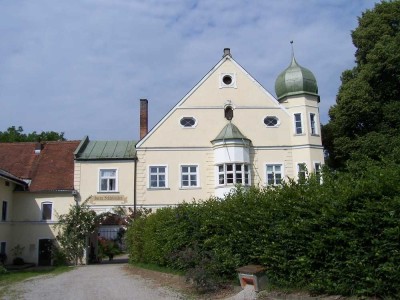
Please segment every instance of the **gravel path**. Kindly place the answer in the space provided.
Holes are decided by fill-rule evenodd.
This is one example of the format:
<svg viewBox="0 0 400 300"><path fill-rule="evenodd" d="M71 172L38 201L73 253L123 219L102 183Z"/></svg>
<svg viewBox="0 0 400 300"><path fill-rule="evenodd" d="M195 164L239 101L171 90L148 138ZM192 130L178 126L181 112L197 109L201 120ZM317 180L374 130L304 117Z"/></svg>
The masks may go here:
<svg viewBox="0 0 400 300"><path fill-rule="evenodd" d="M153 300L160 299L182 299L183 297L179 294L162 287L158 287L152 282L144 279L138 276L128 274L124 269L125 264L103 264L99 265L80 266L71 271L54 276L46 276L25 281L12 287L9 294L5 299L9 300L14 299L42 300L69 299L73 300L90 299L105 299L109 300L130 299L140 300L149 299Z"/></svg>

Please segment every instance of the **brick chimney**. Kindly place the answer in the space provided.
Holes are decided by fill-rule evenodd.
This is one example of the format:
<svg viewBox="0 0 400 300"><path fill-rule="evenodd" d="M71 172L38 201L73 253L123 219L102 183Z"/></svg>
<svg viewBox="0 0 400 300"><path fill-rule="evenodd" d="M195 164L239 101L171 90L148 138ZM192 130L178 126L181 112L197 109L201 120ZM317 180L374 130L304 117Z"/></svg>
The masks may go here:
<svg viewBox="0 0 400 300"><path fill-rule="evenodd" d="M223 55L223 57L228 56L232 57L230 50L230 48L224 48Z"/></svg>
<svg viewBox="0 0 400 300"><path fill-rule="evenodd" d="M148 100L146 99L140 99L140 139L142 139L148 132Z"/></svg>

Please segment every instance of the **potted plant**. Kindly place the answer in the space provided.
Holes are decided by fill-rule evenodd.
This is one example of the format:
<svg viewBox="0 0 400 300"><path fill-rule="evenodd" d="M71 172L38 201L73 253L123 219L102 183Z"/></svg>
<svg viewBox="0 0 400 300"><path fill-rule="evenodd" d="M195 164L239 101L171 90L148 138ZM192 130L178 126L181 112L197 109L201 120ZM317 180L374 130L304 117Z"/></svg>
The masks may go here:
<svg viewBox="0 0 400 300"><path fill-rule="evenodd" d="M23 265L25 262L23 258L21 257L24 249L24 247L18 244L10 250L14 258L13 260L13 264L16 265Z"/></svg>
<svg viewBox="0 0 400 300"><path fill-rule="evenodd" d="M102 237L99 237L99 244L98 242L99 247L98 251L98 255L100 258L104 257L108 257L110 261L113 260L114 256L120 253L119 247L115 241L106 239Z"/></svg>

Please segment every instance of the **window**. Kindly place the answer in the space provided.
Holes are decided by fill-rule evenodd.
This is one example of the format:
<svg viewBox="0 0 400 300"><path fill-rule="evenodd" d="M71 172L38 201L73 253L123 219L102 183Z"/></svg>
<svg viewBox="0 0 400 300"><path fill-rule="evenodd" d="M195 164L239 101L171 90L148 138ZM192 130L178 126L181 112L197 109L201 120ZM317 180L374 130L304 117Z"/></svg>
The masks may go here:
<svg viewBox="0 0 400 300"><path fill-rule="evenodd" d="M236 78L235 73L221 73L219 77L219 87L222 88L236 88Z"/></svg>
<svg viewBox="0 0 400 300"><path fill-rule="evenodd" d="M227 75L223 76L222 80L225 85L231 85L233 81L231 76L230 75Z"/></svg>
<svg viewBox="0 0 400 300"><path fill-rule="evenodd" d="M301 134L303 133L302 126L301 114L300 113L296 113L295 115L294 113L295 130L296 135L297 134Z"/></svg>
<svg viewBox="0 0 400 300"><path fill-rule="evenodd" d="M268 127L276 127L278 124L278 118L274 116L268 116L264 118L264 124Z"/></svg>
<svg viewBox="0 0 400 300"><path fill-rule="evenodd" d="M280 164L267 164L266 167L266 171L267 185L277 185L281 184L282 180L282 165Z"/></svg>
<svg viewBox="0 0 400 300"><path fill-rule="evenodd" d="M181 187L184 188L195 187L199 186L198 181L198 166L196 165L184 165L182 166L181 167Z"/></svg>
<svg viewBox="0 0 400 300"><path fill-rule="evenodd" d="M0 244L0 254L6 254L6 242L2 241Z"/></svg>
<svg viewBox="0 0 400 300"><path fill-rule="evenodd" d="M230 106L226 106L224 112L225 118L228 120L232 120L233 118L233 108Z"/></svg>
<svg viewBox="0 0 400 300"><path fill-rule="evenodd" d="M167 167L165 166L150 166L149 169L149 187L152 188L166 188L167 186Z"/></svg>
<svg viewBox="0 0 400 300"><path fill-rule="evenodd" d="M42 220L46 221L47 220L52 220L52 203L48 202L44 202L43 204L42 202Z"/></svg>
<svg viewBox="0 0 400 300"><path fill-rule="evenodd" d="M181 126L185 128L190 128L195 126L196 124L196 122L195 118L191 117L183 117L180 121Z"/></svg>
<svg viewBox="0 0 400 300"><path fill-rule="evenodd" d="M245 164L236 164L233 163L229 164L222 164L217 166L218 172L218 184L221 185L231 185L238 184L249 185L250 183L250 176L249 165Z"/></svg>
<svg viewBox="0 0 400 300"><path fill-rule="evenodd" d="M316 124L316 115L314 113L310 113L310 125L311 135L316 135L318 134Z"/></svg>
<svg viewBox="0 0 400 300"><path fill-rule="evenodd" d="M320 182L321 184L321 178L322 180L321 173L321 163L317 162L315 162L314 165L314 173L319 183Z"/></svg>
<svg viewBox="0 0 400 300"><path fill-rule="evenodd" d="M298 181L302 183L303 182L305 182L307 170L306 164L304 163L300 163L297 165L298 173Z"/></svg>
<svg viewBox="0 0 400 300"><path fill-rule="evenodd" d="M115 169L101 169L100 172L100 192L116 192L117 190L117 170Z"/></svg>
<svg viewBox="0 0 400 300"><path fill-rule="evenodd" d="M2 204L2 210L1 221L6 221L7 219L7 208L8 204L7 201L3 201Z"/></svg>

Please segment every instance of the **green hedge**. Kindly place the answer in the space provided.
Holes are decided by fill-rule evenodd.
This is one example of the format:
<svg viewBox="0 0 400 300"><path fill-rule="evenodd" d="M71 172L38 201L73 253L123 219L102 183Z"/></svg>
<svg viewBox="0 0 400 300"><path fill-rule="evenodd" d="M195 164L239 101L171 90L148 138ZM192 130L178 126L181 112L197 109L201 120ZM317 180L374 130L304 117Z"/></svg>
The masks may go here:
<svg viewBox="0 0 400 300"><path fill-rule="evenodd" d="M261 264L267 267L267 274L271 282L277 286L306 289L314 293L325 293L347 295L372 295L400 298L400 169L398 165L387 163L383 166L366 163L347 173L325 173L322 185L312 176L303 184L291 181L278 188L256 188L244 189L238 188L223 200L214 198L201 202L185 203L174 208L164 208L136 220L127 232L128 247L131 261L157 264L181 270L201 268L210 276L228 278L235 276L235 269L246 264Z"/></svg>

